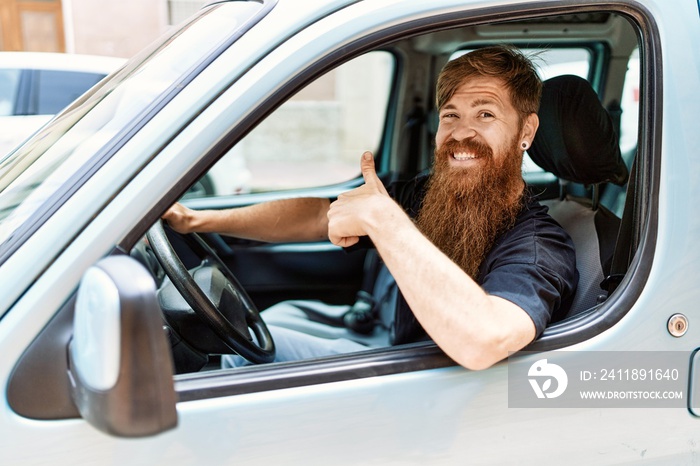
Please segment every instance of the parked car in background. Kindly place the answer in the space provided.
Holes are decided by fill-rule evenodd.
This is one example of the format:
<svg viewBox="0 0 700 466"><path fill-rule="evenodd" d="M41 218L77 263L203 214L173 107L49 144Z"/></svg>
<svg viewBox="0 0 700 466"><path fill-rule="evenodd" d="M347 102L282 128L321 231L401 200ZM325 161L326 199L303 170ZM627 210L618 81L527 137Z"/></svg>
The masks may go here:
<svg viewBox="0 0 700 466"><path fill-rule="evenodd" d="M110 73L122 66L127 60L122 58L79 54L28 52L0 52L0 157L8 153L62 110ZM191 187L185 197L198 197L216 194L238 194L250 191L249 181L250 173L242 157L229 157L230 171L215 177L206 175Z"/></svg>
<svg viewBox="0 0 700 466"><path fill-rule="evenodd" d="M21 52L0 52L0 156L6 154L47 122L51 118L110 73L122 66L127 60L120 58L99 56L57 53Z"/></svg>
<svg viewBox="0 0 700 466"><path fill-rule="evenodd" d="M0 457L3 464L262 464L629 464L695 464L700 456L700 286L700 218L693 209L700 203L700 97L700 14L697 0L547 0L232 0L214 2L157 41L64 110L0 163ZM413 176L431 166L435 127L434 89L440 68L454 55L493 43L509 43L544 59L542 69L561 76L545 76L549 106L540 109L540 140L530 147L533 168L524 173L531 192L549 206L576 243L580 279L575 304L525 349L481 372L460 368L431 341L395 344L391 337L394 307L379 309L370 335L358 333L343 318L377 264L373 249L346 251L328 242L269 244L215 235L178 237L158 220L179 199L193 209L225 209L303 195L333 199L363 183L358 164L362 150L372 150L383 181ZM330 305L338 312L274 322L320 337L346 336L368 345L362 352L284 363L266 363L273 352L265 332L268 307L292 301ZM250 193L197 195L191 189L203 177L230 180L242 166L250 169ZM220 357L236 352L259 364L224 370ZM610 399L576 397L591 386ZM608 154L614 156L613 168L631 176L609 176ZM540 157L547 142L557 164ZM552 83L576 83L577 94ZM425 286L424 297L446 291Z"/></svg>

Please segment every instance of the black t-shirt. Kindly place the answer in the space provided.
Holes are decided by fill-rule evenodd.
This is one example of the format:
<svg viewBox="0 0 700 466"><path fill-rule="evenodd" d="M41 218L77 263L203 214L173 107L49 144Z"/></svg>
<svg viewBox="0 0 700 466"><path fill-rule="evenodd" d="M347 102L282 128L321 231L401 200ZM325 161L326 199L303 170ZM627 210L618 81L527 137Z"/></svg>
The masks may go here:
<svg viewBox="0 0 700 466"><path fill-rule="evenodd" d="M549 322L559 320L567 310L574 296L578 280L574 247L571 239L556 221L547 214L547 208L531 198L526 201L517 216L514 226L499 236L481 266L477 282L489 294L503 298L516 304L530 316L536 328L536 338L541 334ZM410 217L415 218L423 201L428 175L423 174L407 182L394 182L387 187L388 192L404 209ZM393 345L426 339L426 334L411 312L403 296L399 292L393 332Z"/></svg>

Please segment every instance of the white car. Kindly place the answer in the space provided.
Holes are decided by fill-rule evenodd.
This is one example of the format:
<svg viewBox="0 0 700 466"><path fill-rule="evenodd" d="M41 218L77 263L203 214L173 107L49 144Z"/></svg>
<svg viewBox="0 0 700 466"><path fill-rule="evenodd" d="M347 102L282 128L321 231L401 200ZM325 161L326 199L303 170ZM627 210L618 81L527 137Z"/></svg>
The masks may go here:
<svg viewBox="0 0 700 466"><path fill-rule="evenodd" d="M75 100L110 73L122 66L127 61L123 58L59 53L23 52L0 52L0 156L6 154L47 122L52 117Z"/></svg>
<svg viewBox="0 0 700 466"><path fill-rule="evenodd" d="M0 462L4 465L114 465L601 464L696 464L700 455L700 286L700 215L700 130L700 14L697 0L326 0L231 0L213 2L128 62L0 161ZM523 350L486 369L474 372L457 365L433 341L394 343L392 300L375 293L373 250L346 251L328 242L268 244L214 235L170 236L159 218L206 174L232 179L241 166L225 159L243 156L252 175L252 193L190 197L183 202L195 209L224 209L302 195L332 199L363 183L357 164L363 149L375 152L379 177L390 180L418 174L430 166L435 127L434 89L439 70L453 55L492 43L511 43L528 52L551 50L548 64L573 63L579 76L556 76L546 80L538 133L528 153L540 169L524 173L531 193L544 201L575 241L580 278L574 303ZM275 348L265 331L272 305L319 307L313 319L280 316L274 323L322 337L344 336L366 344L362 351L302 361L271 363ZM383 306L371 310L368 333L354 328L356 294L370 291ZM236 353L260 364L222 369L222 355ZM447 291L433 284L414 291L428 298Z"/></svg>

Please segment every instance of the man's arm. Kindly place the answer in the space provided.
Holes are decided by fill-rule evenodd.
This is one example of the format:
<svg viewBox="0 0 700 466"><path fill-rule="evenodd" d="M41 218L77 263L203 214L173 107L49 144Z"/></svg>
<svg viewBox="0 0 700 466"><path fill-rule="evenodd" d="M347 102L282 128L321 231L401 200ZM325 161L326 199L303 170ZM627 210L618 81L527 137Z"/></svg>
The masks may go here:
<svg viewBox="0 0 700 466"><path fill-rule="evenodd" d="M292 198L244 207L224 210L192 210L180 204L175 204L162 216L174 230L181 233L200 232L211 232L248 239L268 242L305 241L314 241L327 239L328 229L327 213L330 203L328 199L316 198Z"/></svg>
<svg viewBox="0 0 700 466"><path fill-rule="evenodd" d="M414 314L428 334L450 357L463 366L472 369L483 369L507 357L510 352L519 350L532 341L536 333L534 323L524 310L507 300L486 294L468 275L445 255L422 234L398 204L391 199L376 175L371 154L365 153L362 160L362 171L366 184L342 195L331 206L329 212L329 237L336 245L347 246L354 244L360 236L369 235L397 283Z"/></svg>

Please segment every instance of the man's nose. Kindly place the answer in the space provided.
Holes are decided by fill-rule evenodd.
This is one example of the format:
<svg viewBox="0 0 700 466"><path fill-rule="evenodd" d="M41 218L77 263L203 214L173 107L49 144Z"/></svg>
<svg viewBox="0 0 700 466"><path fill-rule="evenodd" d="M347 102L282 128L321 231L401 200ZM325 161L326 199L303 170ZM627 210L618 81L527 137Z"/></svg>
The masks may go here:
<svg viewBox="0 0 700 466"><path fill-rule="evenodd" d="M476 130L470 122L466 121L461 121L453 127L451 136L457 141L461 141L473 138L477 135Z"/></svg>

